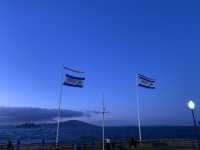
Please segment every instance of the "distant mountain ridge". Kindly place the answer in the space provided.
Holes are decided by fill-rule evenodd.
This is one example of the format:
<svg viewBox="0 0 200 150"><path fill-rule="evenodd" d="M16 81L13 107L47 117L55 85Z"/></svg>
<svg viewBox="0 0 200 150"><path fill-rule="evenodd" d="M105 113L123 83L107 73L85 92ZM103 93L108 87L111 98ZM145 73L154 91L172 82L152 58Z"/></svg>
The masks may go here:
<svg viewBox="0 0 200 150"><path fill-rule="evenodd" d="M99 126L92 124L87 123L82 121L74 120L68 120L70 121L66 121L60 122L60 127L99 127ZM47 127L45 126L52 127L57 126L57 123L43 123L45 124L41 124L39 125L44 126Z"/></svg>
<svg viewBox="0 0 200 150"><path fill-rule="evenodd" d="M82 121L74 120L68 120L70 121L66 121L60 122L60 127L74 127L78 128L76 127L85 128L98 128L99 126L92 124L87 123ZM43 123L39 124L35 123L24 123L17 125L14 127L21 128L34 128L49 127L56 127L57 125L57 123Z"/></svg>
<svg viewBox="0 0 200 150"><path fill-rule="evenodd" d="M41 125L33 123L24 123L22 124L16 125L17 128L40 128L41 126Z"/></svg>

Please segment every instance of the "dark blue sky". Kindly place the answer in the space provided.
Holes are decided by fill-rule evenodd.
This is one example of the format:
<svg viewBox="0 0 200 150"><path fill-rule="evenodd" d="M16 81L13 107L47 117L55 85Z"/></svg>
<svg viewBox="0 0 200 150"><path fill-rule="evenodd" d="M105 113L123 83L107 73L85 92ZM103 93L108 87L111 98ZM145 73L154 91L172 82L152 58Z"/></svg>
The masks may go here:
<svg viewBox="0 0 200 150"><path fill-rule="evenodd" d="M68 1L62 0L58 1L50 0L32 0L28 1L24 0L1 0L0 5L0 98L0 106L13 106L51 108L57 108L61 69L63 63L70 67L80 68L81 70L85 71L86 83L83 89L64 87L63 102L62 107L66 109L84 111L101 109L101 95L103 91L105 95L106 106L110 113L106 116L109 123L124 124L136 124L136 103L135 76L138 71L157 79L157 88L153 90L140 89L140 97L142 124L149 125L161 124L164 125L183 125L192 123L191 115L186 107L188 99L193 99L197 104L197 112L200 113L200 59L200 2L183 0L177 1L170 0L166 1L160 0L151 1L147 0L136 0L120 1L116 0L86 1L78 0ZM100 120L100 115L84 119L93 122Z"/></svg>

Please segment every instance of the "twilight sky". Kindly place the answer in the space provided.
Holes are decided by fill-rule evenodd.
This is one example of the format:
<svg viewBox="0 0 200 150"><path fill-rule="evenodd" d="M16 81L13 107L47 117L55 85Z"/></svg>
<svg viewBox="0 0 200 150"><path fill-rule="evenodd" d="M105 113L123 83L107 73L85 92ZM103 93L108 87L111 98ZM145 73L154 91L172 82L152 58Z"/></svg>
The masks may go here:
<svg viewBox="0 0 200 150"><path fill-rule="evenodd" d="M0 100L0 106L11 107L57 108L58 103L59 87L61 80L61 69L62 64L72 67L79 68L85 72L86 82L84 89L64 87L63 100L62 108L80 112L97 111L101 109L101 96L103 91L105 96L106 106L109 112L106 117L107 124L112 125L137 125L136 106L136 95L135 76L137 72L143 73L157 79L157 88L153 90L139 88L139 93L141 108L141 117L143 125L185 125L192 124L191 114L186 106L189 99L193 99L196 103L196 108L197 114L200 113L200 41L200 2L181 0L177 1L171 0L166 1L160 0L126 0L102 0L98 1L94 0L74 0L70 1L62 0L1 0L0 5ZM90 122L99 122L102 116L93 114L91 117L83 117L80 119Z"/></svg>

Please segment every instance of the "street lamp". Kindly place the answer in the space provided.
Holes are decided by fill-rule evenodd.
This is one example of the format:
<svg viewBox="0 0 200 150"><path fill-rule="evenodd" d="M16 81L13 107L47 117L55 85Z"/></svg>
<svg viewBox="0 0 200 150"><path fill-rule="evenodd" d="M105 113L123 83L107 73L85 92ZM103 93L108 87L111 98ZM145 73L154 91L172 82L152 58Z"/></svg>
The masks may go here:
<svg viewBox="0 0 200 150"><path fill-rule="evenodd" d="M194 126L197 127L197 124L196 119L194 113L195 108L195 104L191 99L188 103L188 108L191 110L193 118Z"/></svg>
<svg viewBox="0 0 200 150"><path fill-rule="evenodd" d="M188 108L191 110L193 118L194 126L196 134L196 139L197 149L199 150L200 146L199 147L198 134L198 130L197 125L196 118L194 114L195 106L195 104L191 99L188 103Z"/></svg>

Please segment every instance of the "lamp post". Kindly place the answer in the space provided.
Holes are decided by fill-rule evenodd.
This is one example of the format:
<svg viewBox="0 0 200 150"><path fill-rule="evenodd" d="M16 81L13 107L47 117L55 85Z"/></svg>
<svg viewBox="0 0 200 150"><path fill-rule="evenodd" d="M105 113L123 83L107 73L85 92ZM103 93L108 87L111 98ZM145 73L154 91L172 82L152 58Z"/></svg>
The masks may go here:
<svg viewBox="0 0 200 150"><path fill-rule="evenodd" d="M195 104L191 99L188 103L188 108L191 110L193 118L194 126L196 129L197 125L196 118L194 112L195 108Z"/></svg>
<svg viewBox="0 0 200 150"><path fill-rule="evenodd" d="M199 149L200 147L199 148L198 135L198 130L196 118L194 112L195 108L195 104L191 99L188 103L188 108L191 110L193 118L195 133L196 131L196 139L197 149Z"/></svg>

